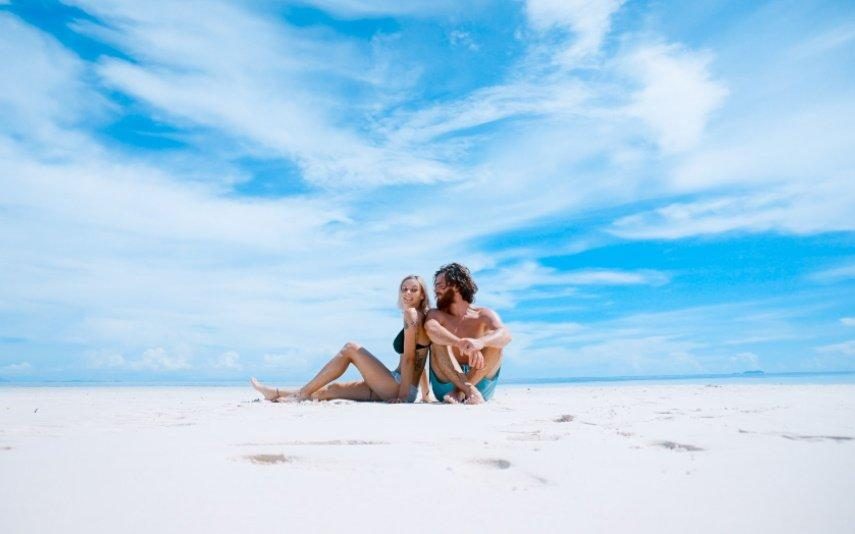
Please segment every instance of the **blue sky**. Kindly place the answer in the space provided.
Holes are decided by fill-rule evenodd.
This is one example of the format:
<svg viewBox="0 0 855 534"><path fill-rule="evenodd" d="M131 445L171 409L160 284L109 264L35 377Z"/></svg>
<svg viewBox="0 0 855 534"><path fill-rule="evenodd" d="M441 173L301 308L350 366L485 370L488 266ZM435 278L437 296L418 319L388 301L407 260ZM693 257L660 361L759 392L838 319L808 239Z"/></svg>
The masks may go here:
<svg viewBox="0 0 855 534"><path fill-rule="evenodd" d="M640 2L612 0L445 1L319 0L301 2L76 0L0 3L0 380L234 380L251 375L294 382L306 378L347 340L356 340L393 366L391 343L400 321L394 306L399 278L414 271L429 277L443 262L460 261L471 267L481 288L476 302L496 308L513 332L502 375L515 378L703 373L855 370L855 97L855 6L850 2Z"/></svg>

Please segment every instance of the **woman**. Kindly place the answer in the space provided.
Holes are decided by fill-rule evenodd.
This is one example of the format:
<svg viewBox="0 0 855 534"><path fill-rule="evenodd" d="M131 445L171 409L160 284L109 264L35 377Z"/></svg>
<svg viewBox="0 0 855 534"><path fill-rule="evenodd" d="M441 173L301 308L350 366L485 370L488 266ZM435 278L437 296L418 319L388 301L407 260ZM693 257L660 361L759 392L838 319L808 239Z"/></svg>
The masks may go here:
<svg viewBox="0 0 855 534"><path fill-rule="evenodd" d="M361 401L414 402L417 396L420 380L425 377L423 373L430 345L430 341L424 329L424 322L430 303L424 279L415 275L409 275L402 280L399 287L398 307L403 311L403 328L393 342L393 346L400 356L399 367L394 371L390 371L374 356L356 343L349 342L325 365L315 377L299 390L287 390L265 386L252 377L251 385L269 401L346 399ZM332 382L343 375L350 364L354 364L363 377L361 381L342 383ZM423 400L427 400L427 389L423 387Z"/></svg>

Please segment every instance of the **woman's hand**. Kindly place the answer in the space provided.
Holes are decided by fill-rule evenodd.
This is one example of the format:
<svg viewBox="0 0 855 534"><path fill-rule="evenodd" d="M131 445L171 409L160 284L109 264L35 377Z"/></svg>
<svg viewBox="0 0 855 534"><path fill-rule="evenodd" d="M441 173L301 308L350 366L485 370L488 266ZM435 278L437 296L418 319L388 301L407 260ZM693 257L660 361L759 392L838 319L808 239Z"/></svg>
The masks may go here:
<svg viewBox="0 0 855 534"><path fill-rule="evenodd" d="M386 400L386 402L392 404L403 403L407 402L407 398L397 397L392 397Z"/></svg>

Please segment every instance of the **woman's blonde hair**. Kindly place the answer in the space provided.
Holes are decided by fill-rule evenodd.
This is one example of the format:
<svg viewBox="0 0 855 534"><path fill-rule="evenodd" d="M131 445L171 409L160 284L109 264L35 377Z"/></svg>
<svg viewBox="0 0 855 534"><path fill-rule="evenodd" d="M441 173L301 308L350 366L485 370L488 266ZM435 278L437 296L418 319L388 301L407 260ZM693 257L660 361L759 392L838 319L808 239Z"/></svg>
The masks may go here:
<svg viewBox="0 0 855 534"><path fill-rule="evenodd" d="M421 303L414 307L424 315L426 315L431 306L430 298L425 281L421 276L415 275L409 275L404 277L399 284L398 299L397 304L400 309L404 309L404 305L401 294L401 290L404 283L408 280L416 280L420 287L423 297Z"/></svg>

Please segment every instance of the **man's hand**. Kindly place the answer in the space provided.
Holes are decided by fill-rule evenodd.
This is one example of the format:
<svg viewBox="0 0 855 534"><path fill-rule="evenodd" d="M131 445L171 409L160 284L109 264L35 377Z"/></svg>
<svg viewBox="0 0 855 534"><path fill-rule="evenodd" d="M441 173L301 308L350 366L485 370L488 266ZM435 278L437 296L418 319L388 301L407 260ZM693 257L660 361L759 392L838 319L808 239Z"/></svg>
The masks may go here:
<svg viewBox="0 0 855 534"><path fill-rule="evenodd" d="M462 338L458 344L458 345L464 352L479 351L483 350L485 344L481 340L474 338Z"/></svg>
<svg viewBox="0 0 855 534"><path fill-rule="evenodd" d="M484 367L485 363L483 355L481 351L484 347L484 343L477 339L469 338L462 338L458 344L458 347L463 355L467 356L468 358L470 368L477 369L481 369Z"/></svg>

